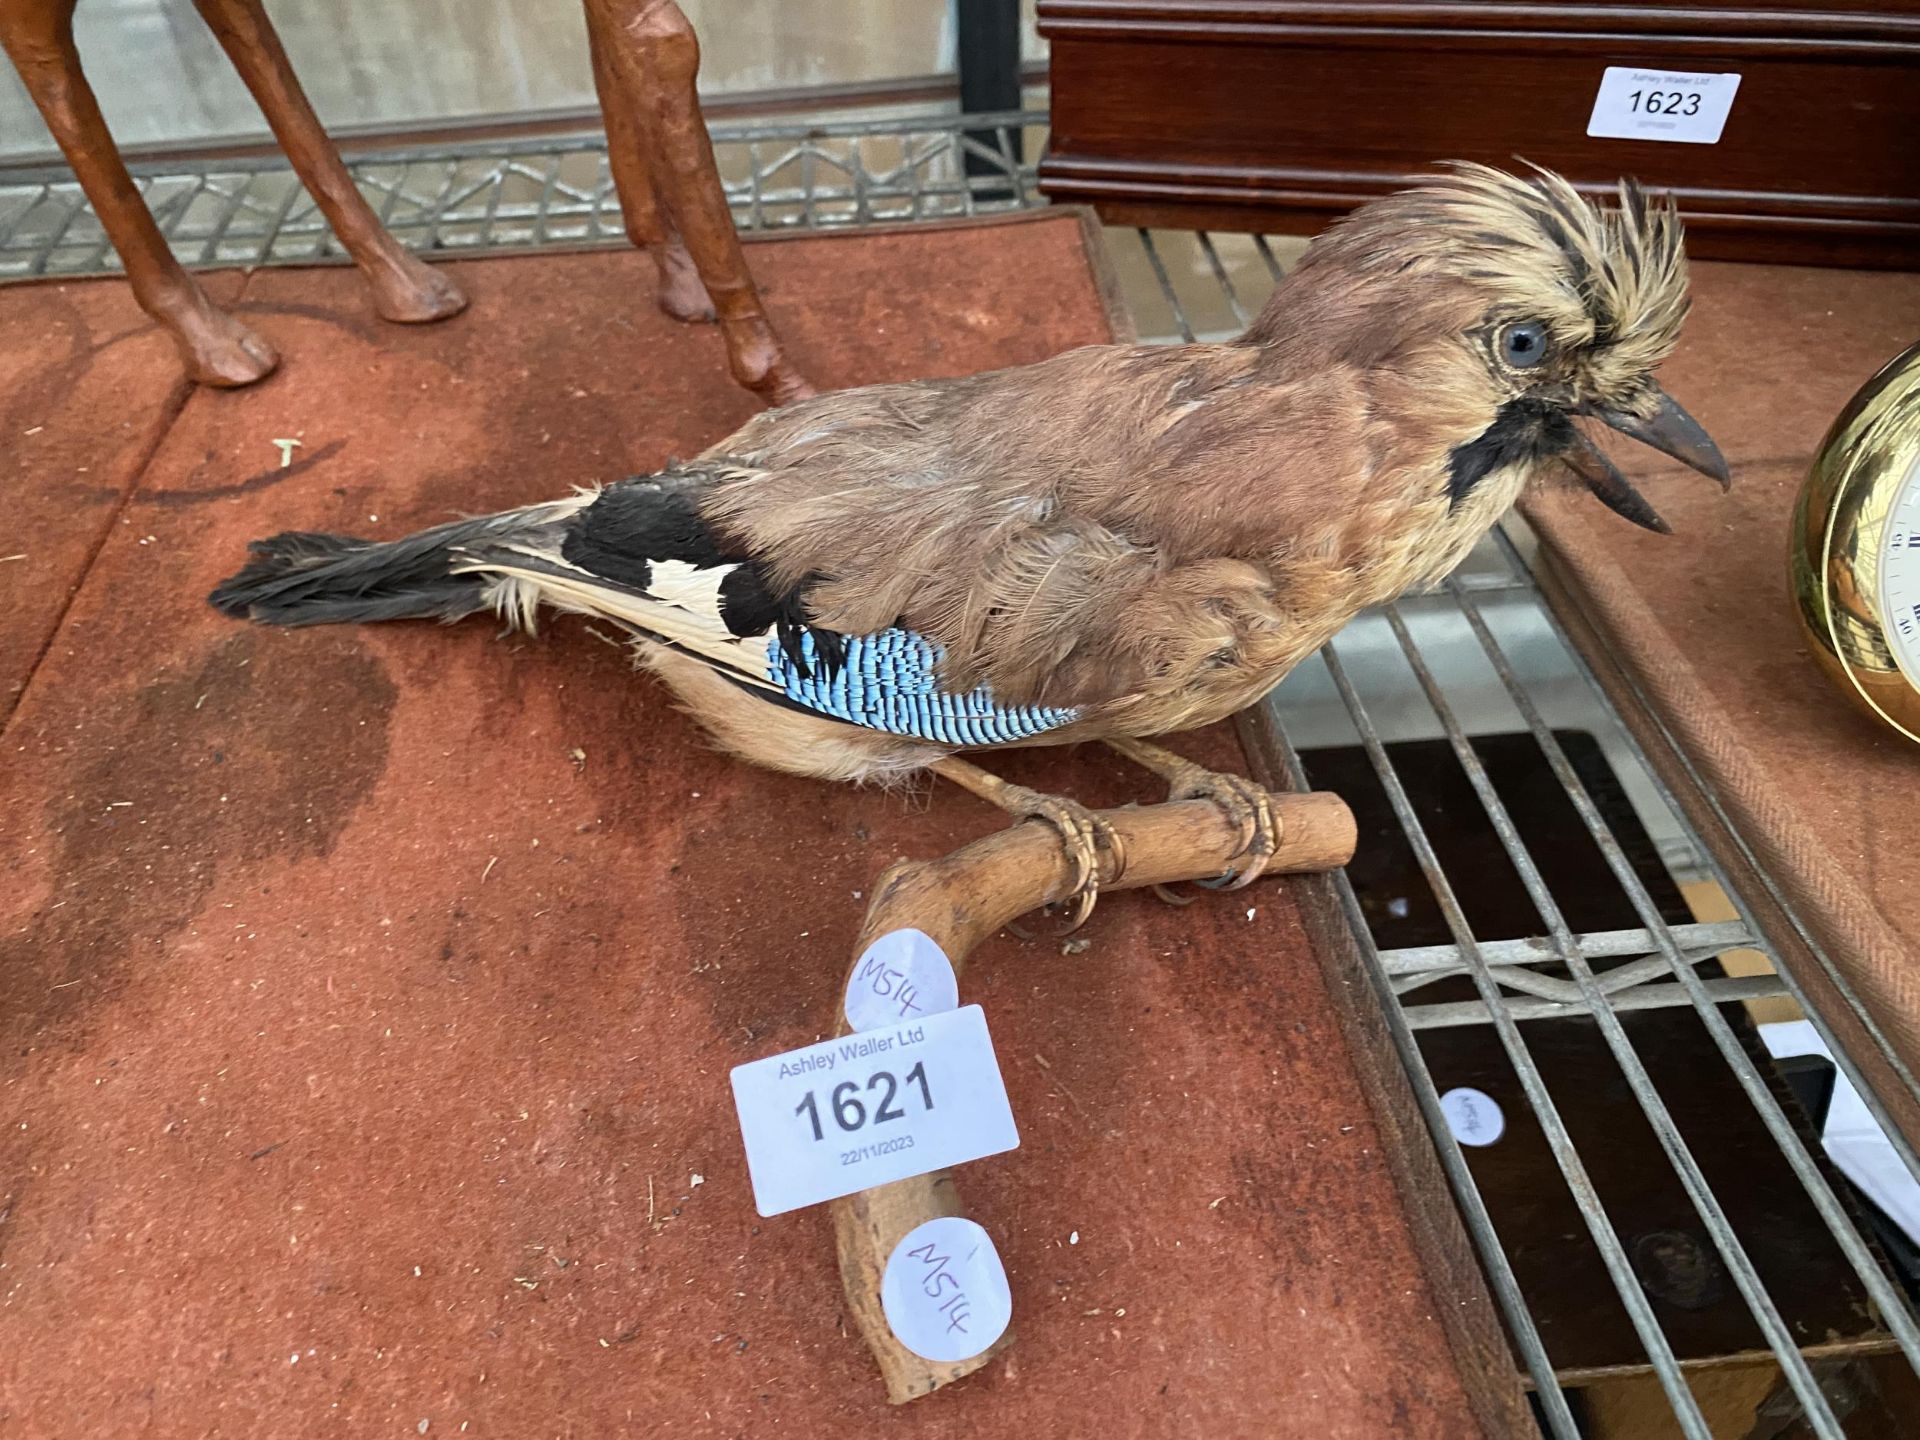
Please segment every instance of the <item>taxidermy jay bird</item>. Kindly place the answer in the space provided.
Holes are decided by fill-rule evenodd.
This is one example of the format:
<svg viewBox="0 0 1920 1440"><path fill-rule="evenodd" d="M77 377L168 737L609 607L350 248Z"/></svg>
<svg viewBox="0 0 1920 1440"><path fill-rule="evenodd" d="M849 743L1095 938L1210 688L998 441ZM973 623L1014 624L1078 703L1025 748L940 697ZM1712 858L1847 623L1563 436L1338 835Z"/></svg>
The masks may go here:
<svg viewBox="0 0 1920 1440"><path fill-rule="evenodd" d="M1078 804L1002 782L959 756L979 749L1100 739L1170 781L1175 797L1211 797L1242 827L1236 883L1258 876L1279 839L1264 791L1237 777L1212 775L1146 740L1219 720L1259 698L1363 608L1441 580L1537 476L1568 472L1626 520L1663 532L1665 523L1575 423L1590 416L1727 484L1727 465L1707 435L1654 381L1689 308L1678 214L1623 182L1617 208L1599 209L1550 172L1523 178L1464 164L1355 211L1318 238L1237 342L1172 347L1094 346L1002 372L833 392L760 415L697 458L663 472L386 542L292 532L254 543L252 562L210 597L227 614L282 625L464 616L489 610L530 631L542 606L611 620L723 747L761 766L829 779L886 782L930 769L1016 815L1051 822L1075 864L1079 922L1092 907L1102 863L1125 866L1111 831Z"/></svg>

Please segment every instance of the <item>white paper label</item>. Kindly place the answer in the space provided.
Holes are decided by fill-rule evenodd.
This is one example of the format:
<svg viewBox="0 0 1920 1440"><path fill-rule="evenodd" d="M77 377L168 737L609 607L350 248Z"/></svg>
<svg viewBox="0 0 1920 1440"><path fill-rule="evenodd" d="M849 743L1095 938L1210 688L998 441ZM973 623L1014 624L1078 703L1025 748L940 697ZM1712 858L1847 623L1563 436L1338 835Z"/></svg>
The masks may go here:
<svg viewBox="0 0 1920 1440"><path fill-rule="evenodd" d="M1604 73L1586 132L1591 137L1710 144L1719 142L1741 79L1738 73L1673 72L1637 67L1608 67Z"/></svg>
<svg viewBox="0 0 1920 1440"><path fill-rule="evenodd" d="M768 1217L865 1189L1013 1149L1020 1142L981 1007L973 1005L910 1023L863 1032L740 1065L730 1073L758 1213Z"/></svg>
<svg viewBox="0 0 1920 1440"><path fill-rule="evenodd" d="M974 1357L990 1347L1005 1331L1011 1319L1011 1295L1004 1267L987 1231L973 1221L958 1217L941 1217L919 1224L896 1246L887 1263L880 1288L883 1311L894 1335L913 1353L935 1362L956 1362Z"/></svg>
<svg viewBox="0 0 1920 1440"><path fill-rule="evenodd" d="M855 964L847 986L844 1008L849 1027L858 1032L954 1010L958 1004L957 978L949 959L933 939L917 929L901 929L884 934L871 944Z"/></svg>
<svg viewBox="0 0 1920 1440"><path fill-rule="evenodd" d="M1440 1105L1453 1137L1462 1145L1485 1147L1496 1143L1504 1133L1505 1124L1503 1111L1496 1101L1484 1092L1473 1087L1457 1087L1440 1095Z"/></svg>

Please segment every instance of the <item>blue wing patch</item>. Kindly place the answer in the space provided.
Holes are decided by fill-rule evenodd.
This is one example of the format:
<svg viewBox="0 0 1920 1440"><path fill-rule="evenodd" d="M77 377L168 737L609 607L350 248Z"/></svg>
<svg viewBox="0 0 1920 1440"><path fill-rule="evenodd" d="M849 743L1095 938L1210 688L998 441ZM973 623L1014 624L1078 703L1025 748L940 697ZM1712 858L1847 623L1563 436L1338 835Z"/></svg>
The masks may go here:
<svg viewBox="0 0 1920 1440"><path fill-rule="evenodd" d="M821 714L878 731L957 745L1002 745L1067 725L1079 716L1078 708L999 705L985 685L963 695L942 691L936 681L941 649L916 633L895 627L873 635L843 637L844 656L837 667L822 663L811 631L801 631L799 647L810 676L783 650L778 635L770 635L767 644L768 678L793 701Z"/></svg>

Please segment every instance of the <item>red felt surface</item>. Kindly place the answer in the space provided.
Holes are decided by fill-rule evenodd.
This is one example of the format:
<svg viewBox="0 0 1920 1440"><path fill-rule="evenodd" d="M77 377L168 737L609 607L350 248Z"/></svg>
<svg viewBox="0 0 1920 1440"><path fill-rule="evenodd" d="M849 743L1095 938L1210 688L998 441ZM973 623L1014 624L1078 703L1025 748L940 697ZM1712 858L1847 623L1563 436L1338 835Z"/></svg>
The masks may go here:
<svg viewBox="0 0 1920 1440"><path fill-rule="evenodd" d="M0 1413L20 1435L553 1435L972 1434L1466 1435L1473 1427L1356 1078L1283 881L1173 910L1140 893L1104 901L1078 954L1002 936L975 954L965 985L991 1022L1024 1145L960 1173L969 1213L994 1232L1013 1283L1017 1341L976 1377L894 1413L844 1310L826 1211L756 1217L725 1083L729 1066L828 1034L864 891L892 858L943 852L1002 821L957 790L893 797L756 772L714 753L657 688L579 622L502 644L488 622L275 633L224 621L201 600L256 535L297 526L393 535L446 517L545 497L696 451L746 418L751 401L725 382L716 336L655 314L643 257L620 252L460 263L473 309L447 326L407 330L371 321L352 271L269 271L252 276L241 308L287 357L273 380L243 393L195 392L155 452L5 734L0 886ZM1108 334L1076 221L1063 216L1011 225L757 244L749 253L801 364L830 386L1019 363ZM1009 756L1005 772L1098 803L1157 798L1153 781L1092 750ZM1181 742L1203 758L1235 763L1229 735ZM300 437L297 465L276 469L278 437ZM8 290L0 311L34 306L43 291Z"/></svg>
<svg viewBox="0 0 1920 1440"><path fill-rule="evenodd" d="M124 285L66 281L0 292L0 493L5 497L0 523L0 720L10 713L143 465L188 395L170 339L143 314ZM223 304L240 292L241 276L224 272L201 278L206 290Z"/></svg>

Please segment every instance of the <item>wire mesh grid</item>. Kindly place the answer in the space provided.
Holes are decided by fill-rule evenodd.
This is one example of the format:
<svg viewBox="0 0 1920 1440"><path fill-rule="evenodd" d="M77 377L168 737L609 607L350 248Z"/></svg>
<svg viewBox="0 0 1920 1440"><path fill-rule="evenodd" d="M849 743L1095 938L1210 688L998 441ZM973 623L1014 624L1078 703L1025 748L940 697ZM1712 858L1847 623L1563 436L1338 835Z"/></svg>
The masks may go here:
<svg viewBox="0 0 1920 1440"><path fill-rule="evenodd" d="M1805 1003L1785 970L1747 979L1705 979L1695 967L1730 948L1765 948L1752 916L1716 925L1675 925L1666 921L1561 747L1487 616L1483 590L1454 579L1439 602L1414 601L1382 611L1405 662L1497 831L1549 931L1545 940L1483 944L1466 921L1458 894L1472 879L1445 870L1337 640L1321 658L1454 934L1453 945L1384 951L1370 945L1357 895L1342 881L1342 895L1449 1174L1517 1346L1538 1390L1547 1427L1554 1436L1579 1435L1533 1321L1414 1038L1422 1027L1466 1023L1491 1023L1560 1168L1686 1435L1711 1435L1597 1185L1529 1048L1519 1021L1576 1013L1594 1017L1636 1103L1648 1120L1816 1434L1845 1433L1791 1326L1774 1301L1619 1018L1621 1012L1651 1006L1691 1006L1866 1288L1881 1320L1911 1361L1920 1361L1920 1335L1896 1281L1886 1273L1769 1082L1730 1028L1721 1003L1785 992ZM1566 923L1423 651L1420 634L1449 613L1466 621L1519 714L1643 917L1642 929L1577 935ZM1443 975L1470 975L1478 998L1446 1005L1409 1003L1409 994ZM1515 589L1531 589L1510 539L1495 542ZM1865 1084L1810 1006L1806 1007L1854 1084ZM1592 960L1626 954L1646 958L1597 975ZM1883 1112L1876 1115L1913 1173L1920 1172ZM1553 963L1571 972L1573 981L1553 980L1528 968ZM1295 752L1291 778L1304 785L1307 774ZM1725 883L1703 850L1700 864ZM1285 698L1269 701L1284 716Z"/></svg>
<svg viewBox="0 0 1920 1440"><path fill-rule="evenodd" d="M1580 1219L1563 1243L1590 1246L1680 1429L1689 1438L1714 1434L1688 1377L1699 1359L1678 1351L1603 1195L1607 1156L1582 1151L1535 1051L1541 1023L1586 1016L1747 1313L1796 1413L1814 1436L1843 1436L1848 1398L1819 1341L1769 1289L1766 1263L1730 1216L1627 1024L1649 1010L1697 1016L1702 1063L1723 1066L1866 1297L1871 1323L1847 1353L1896 1350L1920 1373L1920 1334L1903 1280L1889 1267L1767 1063L1737 1031L1742 1006L1783 997L1808 1018L1910 1176L1920 1181L1920 1164L1825 1018L1774 956L1749 906L1690 827L1547 607L1528 570L1526 528L1516 521L1487 540L1441 590L1363 616L1268 699L1292 782L1306 785L1314 762L1305 737L1359 746L1446 924L1446 943L1383 947L1375 942L1363 898L1346 875L1335 880L1367 973L1536 1402L1539 1425L1558 1440L1584 1433L1569 1398L1573 1377L1542 1328L1476 1169L1454 1135L1423 1041L1474 1026L1492 1033ZM736 219L743 229L875 225L1040 204L1025 156L1038 153L1044 114L1019 114L714 128L715 147ZM373 155L351 167L386 222L411 247L454 252L624 243L600 138L460 146ZM1235 335L1263 302L1302 242L1287 238L1110 228L1109 249L1146 342L1177 343ZM318 213L281 162L261 160L200 172L142 166L138 180L177 253L187 265L309 263L343 258ZM1531 737L1638 923L1588 930L1572 924L1480 753L1484 737L1516 730ZM1445 864L1394 749L1409 734L1444 740L1539 918L1538 933L1511 939L1477 936L1462 899L1477 881ZM0 278L111 272L114 256L70 177L17 171L0 176ZM1562 720L1574 713L1599 739L1667 871L1722 892L1731 918L1676 921L1662 907L1564 745ZM1803 935L1895 1075L1920 1091L1839 973ZM1733 974L1731 955L1757 960Z"/></svg>
<svg viewBox="0 0 1920 1440"><path fill-rule="evenodd" d="M836 227L950 218L1034 204L1032 155L1043 112L1008 112L959 118L954 115L713 127L714 150L736 223L743 230ZM388 228L408 247L423 251L482 253L531 245L582 246L624 244L619 206L608 168L604 135L500 141L376 152L349 159L349 169ZM273 156L201 167L154 163L134 167L137 185L180 261L189 267L341 262L347 258L315 204L281 157ZM115 272L119 260L69 171L47 168L0 171L0 280Z"/></svg>

